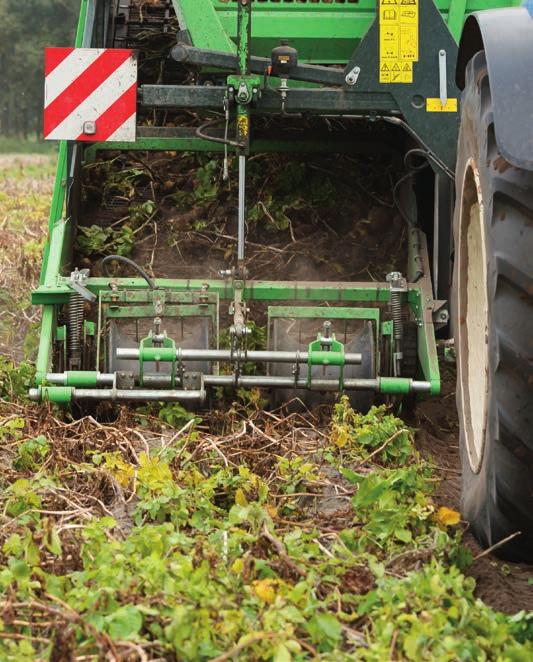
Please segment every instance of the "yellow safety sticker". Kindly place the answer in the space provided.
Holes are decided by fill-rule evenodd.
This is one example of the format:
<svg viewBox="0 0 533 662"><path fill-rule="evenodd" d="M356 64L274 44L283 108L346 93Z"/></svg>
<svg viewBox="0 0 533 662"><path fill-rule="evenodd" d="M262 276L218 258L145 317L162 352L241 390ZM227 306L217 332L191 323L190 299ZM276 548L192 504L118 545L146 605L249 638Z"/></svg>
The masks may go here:
<svg viewBox="0 0 533 662"><path fill-rule="evenodd" d="M240 115L237 121L239 132L242 137L247 137L249 133L249 124L248 117L245 115Z"/></svg>
<svg viewBox="0 0 533 662"><path fill-rule="evenodd" d="M419 58L419 0L380 0L379 14L380 28L380 83L413 83L413 62L417 62Z"/></svg>
<svg viewBox="0 0 533 662"><path fill-rule="evenodd" d="M448 99L444 106L439 98L426 98L426 112L458 112L458 99L454 98Z"/></svg>

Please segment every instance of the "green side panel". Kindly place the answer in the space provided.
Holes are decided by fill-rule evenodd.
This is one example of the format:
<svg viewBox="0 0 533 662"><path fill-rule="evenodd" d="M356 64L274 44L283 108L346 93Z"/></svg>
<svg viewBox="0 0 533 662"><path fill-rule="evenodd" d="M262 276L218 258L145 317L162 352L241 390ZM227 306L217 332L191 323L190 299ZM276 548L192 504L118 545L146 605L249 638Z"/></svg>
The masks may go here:
<svg viewBox="0 0 533 662"><path fill-rule="evenodd" d="M376 0L255 0L253 4L252 54L266 57L282 38L288 39L298 51L301 62L329 64L346 64L376 16ZM178 16L189 32L195 47L234 52L237 38L237 2L233 0L172 0ZM495 8L522 5L521 0L435 0L435 4L450 27L453 37L458 41L465 18L472 12Z"/></svg>
<svg viewBox="0 0 533 662"><path fill-rule="evenodd" d="M173 0L173 5L181 27L189 32L194 46L206 49L236 53L236 46L231 40L228 32L223 26L211 0ZM236 23L236 6L231 20Z"/></svg>
<svg viewBox="0 0 533 662"><path fill-rule="evenodd" d="M54 286L60 273L63 257L67 249L66 240L71 238L67 235L67 223L64 219L68 170L68 144L65 140L59 143L59 150L56 176L50 212L48 229L49 235L43 254L43 261L40 278L40 284L45 290ZM43 309L38 354L36 365L36 384L41 384L49 370L54 330L56 322L56 316L55 305L45 305ZM80 12L74 47L82 47L89 6L94 0L81 0ZM71 398L71 391L69 390L68 400L66 394L50 394L49 400L56 402L69 402Z"/></svg>

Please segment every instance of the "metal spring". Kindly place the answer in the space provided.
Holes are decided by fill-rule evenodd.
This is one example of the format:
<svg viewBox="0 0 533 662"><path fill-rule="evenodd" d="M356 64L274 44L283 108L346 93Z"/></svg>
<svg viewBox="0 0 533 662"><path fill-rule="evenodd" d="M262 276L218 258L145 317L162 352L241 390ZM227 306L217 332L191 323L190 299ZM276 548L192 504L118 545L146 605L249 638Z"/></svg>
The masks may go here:
<svg viewBox="0 0 533 662"><path fill-rule="evenodd" d="M402 297L401 292L391 292L391 306L392 316L394 324L394 339L400 342L403 338L403 322L402 305L401 301Z"/></svg>
<svg viewBox="0 0 533 662"><path fill-rule="evenodd" d="M71 295L68 306L68 342L69 354L71 361L79 362L81 355L82 332L84 313L84 298L78 293Z"/></svg>

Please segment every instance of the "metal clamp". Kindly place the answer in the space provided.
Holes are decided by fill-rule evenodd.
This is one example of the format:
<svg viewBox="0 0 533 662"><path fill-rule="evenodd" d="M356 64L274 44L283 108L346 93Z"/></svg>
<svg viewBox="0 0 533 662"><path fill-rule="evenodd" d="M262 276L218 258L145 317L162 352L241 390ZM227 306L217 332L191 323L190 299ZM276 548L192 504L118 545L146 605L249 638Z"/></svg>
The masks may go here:
<svg viewBox="0 0 533 662"><path fill-rule="evenodd" d="M85 285L89 277L90 271L89 269L78 270L77 267L74 272L71 273L70 280L70 286L81 296L86 300L92 303L97 299L96 295L91 292Z"/></svg>

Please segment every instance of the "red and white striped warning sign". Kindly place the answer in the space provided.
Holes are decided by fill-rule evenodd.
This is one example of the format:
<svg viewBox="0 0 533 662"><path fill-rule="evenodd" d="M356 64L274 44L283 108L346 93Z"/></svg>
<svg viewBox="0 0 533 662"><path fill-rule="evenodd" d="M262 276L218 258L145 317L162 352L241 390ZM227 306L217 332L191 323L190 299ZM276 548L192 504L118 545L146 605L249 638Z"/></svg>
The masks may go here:
<svg viewBox="0 0 533 662"><path fill-rule="evenodd" d="M45 55L45 93L44 138L50 140L101 141L134 141L136 136L136 113L137 61L133 51L128 49L47 48Z"/></svg>

